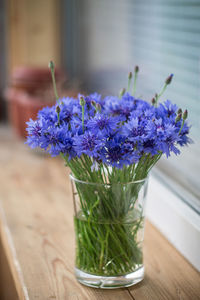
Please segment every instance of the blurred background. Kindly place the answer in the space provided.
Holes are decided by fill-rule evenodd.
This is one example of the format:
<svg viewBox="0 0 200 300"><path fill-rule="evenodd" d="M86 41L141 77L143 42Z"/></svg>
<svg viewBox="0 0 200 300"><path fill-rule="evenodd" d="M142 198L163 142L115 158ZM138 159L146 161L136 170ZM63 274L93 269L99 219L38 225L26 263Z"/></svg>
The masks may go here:
<svg viewBox="0 0 200 300"><path fill-rule="evenodd" d="M160 91L166 77L170 74L174 74L173 82L168 88L162 100L169 99L178 104L183 110L188 108L191 127L191 134L194 144L184 150L180 157L172 157L167 161L163 158L159 163L155 171L166 183L173 190L180 195L183 200L197 212L200 213L200 80L200 1L180 0L145 0L139 1L131 0L8 0L0 0L0 115L2 126L10 126L15 134L22 142L26 135L25 123L30 117L34 118L39 109L54 102L50 74L48 68L48 61L53 60L57 68L56 73L60 96L74 96L79 92L88 93L96 91L104 95L113 93L117 95L120 89L127 86L127 75L129 71L133 71L135 65L140 66L137 95L150 101L155 93Z"/></svg>

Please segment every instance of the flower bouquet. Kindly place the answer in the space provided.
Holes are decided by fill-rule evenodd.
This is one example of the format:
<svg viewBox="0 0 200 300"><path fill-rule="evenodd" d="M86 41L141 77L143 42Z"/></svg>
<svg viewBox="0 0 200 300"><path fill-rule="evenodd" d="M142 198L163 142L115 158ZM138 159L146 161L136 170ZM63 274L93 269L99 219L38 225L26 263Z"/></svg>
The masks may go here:
<svg viewBox="0 0 200 300"><path fill-rule="evenodd" d="M51 107L47 107L39 111L37 119L28 121L28 130L27 144L33 148L38 147L42 148L53 156L60 155L71 170L71 177L74 207L74 220L76 240L76 264L75 273L78 280L84 284L96 287L109 288L129 286L141 280L144 274L142 244L144 231L144 207L146 196L148 177L149 172L163 154L169 157L171 153L180 154L179 146L187 145L190 141L188 136L189 128L187 121L187 109L182 114L182 110L168 100L162 104L157 103L172 79L172 74L166 80L163 88L160 93L155 95L151 103L135 97L136 83L139 67L135 67L134 77L130 71L128 78L128 88L121 91L119 96L109 96L102 98L100 94L95 93L88 96L78 95L77 99L67 97L60 100L57 94L54 72L54 66L51 61L50 65L57 104ZM131 93L130 88L133 79L133 88Z"/></svg>

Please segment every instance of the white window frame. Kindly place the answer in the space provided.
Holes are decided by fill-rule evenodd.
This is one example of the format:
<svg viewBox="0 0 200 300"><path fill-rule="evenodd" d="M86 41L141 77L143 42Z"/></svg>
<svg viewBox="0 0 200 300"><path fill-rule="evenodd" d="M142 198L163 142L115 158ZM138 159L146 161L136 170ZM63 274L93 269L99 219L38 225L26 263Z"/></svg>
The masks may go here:
<svg viewBox="0 0 200 300"><path fill-rule="evenodd" d="M147 216L151 223L157 227L161 232L178 251L200 272L200 215L193 209L187 204L176 194L160 179L154 174L152 174L149 179L149 184L148 191L146 212Z"/></svg>

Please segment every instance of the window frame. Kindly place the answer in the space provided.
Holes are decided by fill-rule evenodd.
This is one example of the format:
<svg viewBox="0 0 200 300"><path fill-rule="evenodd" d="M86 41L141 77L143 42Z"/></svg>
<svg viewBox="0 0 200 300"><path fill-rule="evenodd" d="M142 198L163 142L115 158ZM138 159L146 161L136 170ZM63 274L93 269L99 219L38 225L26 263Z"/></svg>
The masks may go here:
<svg viewBox="0 0 200 300"><path fill-rule="evenodd" d="M181 190L182 196L178 194L176 187L176 182L173 187L171 184L167 184L167 175L162 172L163 176L159 176L158 168L155 168L150 175L148 192L147 197L147 205L146 209L147 217L180 253L198 270L200 271L200 259L199 255L200 243L200 215L196 209L188 204L190 202L185 200L193 196L188 192L190 191ZM67 53L67 57L63 56L63 64L67 70L71 78L75 78L81 74L79 68L78 51L78 44L79 36L78 28L79 24L77 24L79 15L78 6L78 0L65 0L63 7L63 24L62 29L66 39L62 46L63 53ZM67 19L64 11L67 11ZM72 28L74 29L73 34L72 33ZM71 44L71 48L67 46Z"/></svg>
<svg viewBox="0 0 200 300"><path fill-rule="evenodd" d="M146 209L147 217L153 225L155 225L159 230L180 253L200 272L200 258L199 254L200 244L200 216L197 211L196 211L186 203L173 191L165 184L164 180L160 178L154 171L150 177L149 181L149 185L147 199L147 205Z"/></svg>

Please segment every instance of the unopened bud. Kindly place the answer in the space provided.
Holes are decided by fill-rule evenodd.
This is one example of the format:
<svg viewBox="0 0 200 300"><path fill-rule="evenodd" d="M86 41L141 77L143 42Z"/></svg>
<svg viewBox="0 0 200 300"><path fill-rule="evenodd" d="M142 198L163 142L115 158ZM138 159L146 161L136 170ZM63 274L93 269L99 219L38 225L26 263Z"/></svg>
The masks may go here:
<svg viewBox="0 0 200 300"><path fill-rule="evenodd" d="M53 61L50 61L49 63L49 67L50 69L54 69L54 65Z"/></svg>
<svg viewBox="0 0 200 300"><path fill-rule="evenodd" d="M136 64L135 69L135 73L138 73L139 72L139 68Z"/></svg>
<svg viewBox="0 0 200 300"><path fill-rule="evenodd" d="M96 105L96 110L100 112L101 110L101 106L98 102Z"/></svg>
<svg viewBox="0 0 200 300"><path fill-rule="evenodd" d="M132 77L132 72L129 72L128 77L129 81Z"/></svg>
<svg viewBox="0 0 200 300"><path fill-rule="evenodd" d="M153 105L157 102L156 101L154 97L153 97L151 101Z"/></svg>
<svg viewBox="0 0 200 300"><path fill-rule="evenodd" d="M173 74L170 75L170 77L169 75L165 81L165 82L168 86L171 82L173 77Z"/></svg>
<svg viewBox="0 0 200 300"><path fill-rule="evenodd" d="M58 105L56 108L56 113L59 114L60 112L60 107Z"/></svg>
<svg viewBox="0 0 200 300"><path fill-rule="evenodd" d="M183 120L186 120L188 116L188 111L186 109L183 114Z"/></svg>
<svg viewBox="0 0 200 300"><path fill-rule="evenodd" d="M176 123L180 121L182 117L182 113L179 113L176 118L175 121Z"/></svg>
<svg viewBox="0 0 200 300"><path fill-rule="evenodd" d="M91 105L96 108L96 103L93 99L91 102Z"/></svg>
<svg viewBox="0 0 200 300"><path fill-rule="evenodd" d="M125 94L126 90L124 87L120 92L120 97L121 97Z"/></svg>
<svg viewBox="0 0 200 300"><path fill-rule="evenodd" d="M80 99L80 105L83 106L85 105L85 100L83 96L81 96Z"/></svg>
<svg viewBox="0 0 200 300"><path fill-rule="evenodd" d="M180 107L177 112L177 114L182 114L182 109Z"/></svg>

